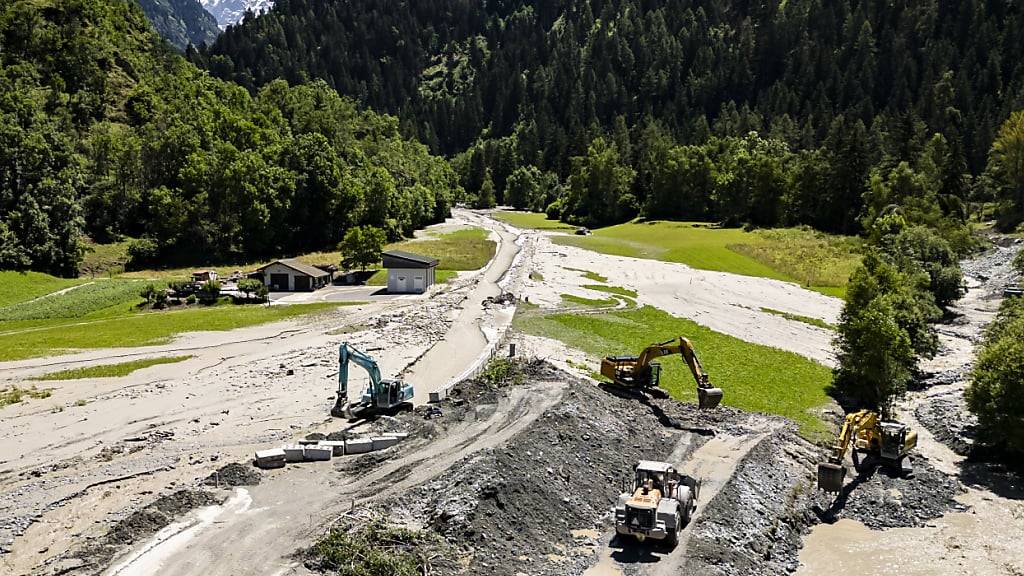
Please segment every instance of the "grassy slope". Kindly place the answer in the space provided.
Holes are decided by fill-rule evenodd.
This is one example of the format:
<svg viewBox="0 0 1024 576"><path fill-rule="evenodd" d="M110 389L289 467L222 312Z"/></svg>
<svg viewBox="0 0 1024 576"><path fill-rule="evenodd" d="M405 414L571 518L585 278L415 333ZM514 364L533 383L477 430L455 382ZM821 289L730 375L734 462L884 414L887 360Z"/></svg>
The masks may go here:
<svg viewBox="0 0 1024 576"><path fill-rule="evenodd" d="M520 331L554 338L585 352L594 359L594 372L600 357L613 354L637 353L654 340L666 340L683 334L693 341L713 384L725 389L724 403L745 410L781 414L798 422L804 435L813 439L821 438L828 430L815 414L815 409L830 401L824 390L830 379L830 370L824 366L793 353L746 342L711 330L686 319L680 319L649 306L641 308L597 315L562 313L544 315L536 309L525 309L516 317L515 326ZM696 402L695 384L683 362L674 357L662 359L662 384L672 396L684 401Z"/></svg>
<svg viewBox="0 0 1024 576"><path fill-rule="evenodd" d="M97 378L120 377L128 375L138 370L153 366L180 362L193 358L193 355L149 358L114 364L101 365L70 369L46 374L32 379L35 380L67 380L89 378Z"/></svg>
<svg viewBox="0 0 1024 576"><path fill-rule="evenodd" d="M86 280L57 278L43 273L35 272L0 271L0 308L39 297L66 288L86 282Z"/></svg>
<svg viewBox="0 0 1024 576"><path fill-rule="evenodd" d="M561 235L551 238L554 243L574 246L608 254L683 263L694 268L770 278L799 283L830 296L843 297L848 277L859 261L859 242L853 238L831 236L804 229L759 230L752 232L736 229L717 228L704 223L653 221L628 223L595 230L591 236ZM547 221L543 214L497 213L496 217L522 227L544 229Z"/></svg>

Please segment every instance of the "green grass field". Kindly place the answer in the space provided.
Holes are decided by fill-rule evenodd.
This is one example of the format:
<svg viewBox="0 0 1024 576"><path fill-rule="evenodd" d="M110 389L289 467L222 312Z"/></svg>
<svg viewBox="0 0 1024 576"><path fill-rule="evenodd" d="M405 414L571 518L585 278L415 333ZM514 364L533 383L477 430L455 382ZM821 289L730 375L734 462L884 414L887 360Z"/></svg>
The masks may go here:
<svg viewBox="0 0 1024 576"><path fill-rule="evenodd" d="M521 229L556 230L574 231L575 227L557 220L549 220L544 213L538 213L514 211L498 211L493 213L494 218Z"/></svg>
<svg viewBox="0 0 1024 576"><path fill-rule="evenodd" d="M596 291L598 291L631 298L636 298L638 295L636 291L616 286L597 285L590 284L581 286L584 288Z"/></svg>
<svg viewBox="0 0 1024 576"><path fill-rule="evenodd" d="M111 315L98 318L62 319L36 322L30 325L18 322L0 322L0 361L5 361L67 353L83 349L154 345L167 343L176 335L187 332L206 331L223 331L287 319L344 305L355 305L359 302L299 304L285 306L229 305L209 307L192 307L188 309L129 313L116 316Z"/></svg>
<svg viewBox="0 0 1024 576"><path fill-rule="evenodd" d="M763 312L779 316L789 320L802 322L814 326L830 330L836 330L836 326L817 318L800 315L763 307L759 309Z"/></svg>
<svg viewBox="0 0 1024 576"><path fill-rule="evenodd" d="M859 262L859 240L852 238L831 236L805 229L763 230L748 232L741 229L719 228L703 223L654 221L628 223L595 230L591 236L557 235L551 239L557 244L574 246L608 254L683 263L694 268L770 278L796 282L827 295L841 297L850 274Z"/></svg>
<svg viewBox="0 0 1024 576"><path fill-rule="evenodd" d="M568 304L587 307L609 307L614 306L618 303L618 299L614 298L600 299L592 299L569 294L561 294L561 299Z"/></svg>
<svg viewBox="0 0 1024 576"><path fill-rule="evenodd" d="M40 297L51 293L87 282L83 279L64 279L37 272L0 271L0 309L7 306Z"/></svg>
<svg viewBox="0 0 1024 576"><path fill-rule="evenodd" d="M90 378L105 378L126 376L136 371L153 366L181 362L194 357L190 355L180 356L149 358L120 363L83 367L48 373L38 377L32 378L32 380L68 380Z"/></svg>
<svg viewBox="0 0 1024 576"><path fill-rule="evenodd" d="M109 312L114 313L128 312L135 305L142 301L139 293L147 283L142 281L101 279L80 285L62 294L42 297L32 300L0 307L0 322L11 321L67 319L99 315Z"/></svg>
<svg viewBox="0 0 1024 576"><path fill-rule="evenodd" d="M800 424L802 434L813 440L822 439L827 433L827 427L816 415L816 410L830 401L824 390L831 380L831 372L827 367L790 352L751 343L713 331L688 320L677 318L652 307L596 314L557 313L545 314L537 308L526 306L517 315L513 325L520 331L556 339L587 353L594 363L593 371L598 371L600 358L614 354L636 354L649 344L683 335L693 342L714 385L725 389L724 404L750 411L778 414L792 419ZM681 358L662 358L662 386L675 398L689 402L696 401L695 383Z"/></svg>
<svg viewBox="0 0 1024 576"><path fill-rule="evenodd" d="M476 270L483 267L493 258L497 246L496 242L488 238L489 231L479 228L469 228L422 239L410 240L388 245L387 250L401 250L436 258L439 262L435 274L435 282L440 283L446 282L455 276L457 271L465 271ZM380 270L367 281L368 285L387 285L386 271Z"/></svg>
<svg viewBox="0 0 1024 576"><path fill-rule="evenodd" d="M562 267L566 270L579 272L583 274L584 278L596 282L602 283L606 283L608 279L604 276L589 270L567 267Z"/></svg>

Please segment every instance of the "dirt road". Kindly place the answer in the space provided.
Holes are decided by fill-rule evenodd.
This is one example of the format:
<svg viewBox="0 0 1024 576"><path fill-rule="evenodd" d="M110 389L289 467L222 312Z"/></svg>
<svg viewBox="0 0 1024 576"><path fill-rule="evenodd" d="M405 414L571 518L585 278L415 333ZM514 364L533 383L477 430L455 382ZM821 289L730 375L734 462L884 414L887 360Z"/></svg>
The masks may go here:
<svg viewBox="0 0 1024 576"><path fill-rule="evenodd" d="M25 378L57 369L175 353L195 356L186 362L148 368L124 378L52 382L52 397L5 408L0 433L6 440L0 448L0 545L0 573L25 574L54 559L85 537L92 536L146 501L149 495L205 476L226 461L247 459L255 449L285 442L327 420L337 367L337 344L346 339L374 355L388 378L419 361L438 343L452 338L460 355L443 370L424 371L418 384L427 390L443 386L450 377L446 371L457 372L486 352L487 339L458 340L464 336L448 329L457 321L478 327L490 313L478 305L462 305L467 298L481 299L495 291L493 280L502 277L515 257L512 237L485 272L465 275L423 298L379 302L292 321L227 332L189 334L166 346L98 350L64 356L5 363L0 368L3 383L22 383ZM492 225L497 234L508 234L490 221L467 213L457 213L453 219L457 224ZM352 399L359 393L366 379L359 373L349 387Z"/></svg>

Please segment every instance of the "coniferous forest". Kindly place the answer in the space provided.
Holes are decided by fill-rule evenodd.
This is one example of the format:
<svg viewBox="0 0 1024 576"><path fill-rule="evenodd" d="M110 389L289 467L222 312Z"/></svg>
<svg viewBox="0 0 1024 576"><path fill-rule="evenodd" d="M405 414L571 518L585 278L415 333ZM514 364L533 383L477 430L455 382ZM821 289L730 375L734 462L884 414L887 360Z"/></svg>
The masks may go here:
<svg viewBox="0 0 1024 576"><path fill-rule="evenodd" d="M541 210L576 222L599 225L635 217L709 219L735 224L775 225L804 223L829 231L855 233L876 216L872 211L914 188L949 215L963 212L966 200L992 198L999 184L983 176L994 136L1011 111L1024 106L1024 23L1019 3L999 0L908 2L789 0L778 3L684 0L428 1L368 0L279 0L273 12L229 29L209 49L190 57L219 76L254 90L278 77L297 82L316 77L371 108L399 116L402 134L420 139L438 153L453 156L463 186L471 196L492 185L499 201Z"/></svg>

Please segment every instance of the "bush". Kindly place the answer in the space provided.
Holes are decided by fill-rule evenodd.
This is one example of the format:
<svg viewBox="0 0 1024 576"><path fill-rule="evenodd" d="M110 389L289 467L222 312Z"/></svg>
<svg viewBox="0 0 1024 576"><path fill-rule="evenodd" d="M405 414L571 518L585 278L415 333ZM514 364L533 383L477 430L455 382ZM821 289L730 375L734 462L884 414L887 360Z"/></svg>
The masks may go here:
<svg viewBox="0 0 1024 576"><path fill-rule="evenodd" d="M185 301L187 305L193 305L197 302L197 298L195 294L192 294L188 295Z"/></svg>
<svg viewBox="0 0 1024 576"><path fill-rule="evenodd" d="M243 279L238 282L238 290L246 295L247 299L255 296L259 301L263 301L267 298L269 291L267 287L262 281L254 279Z"/></svg>
<svg viewBox="0 0 1024 576"><path fill-rule="evenodd" d="M166 291L160 290L156 292L153 302L153 309L163 309L167 307L168 303L168 297Z"/></svg>
<svg viewBox="0 0 1024 576"><path fill-rule="evenodd" d="M216 302L219 297L221 286L219 282L211 280L203 284L200 288L197 294L199 301L204 304L212 304Z"/></svg>
<svg viewBox="0 0 1024 576"><path fill-rule="evenodd" d="M179 297L190 295L195 292L195 283L190 280L181 280L177 281L172 281L168 283L168 286L175 295Z"/></svg>
<svg viewBox="0 0 1024 576"><path fill-rule="evenodd" d="M159 253L159 246L154 240L147 238L141 238L136 240L131 241L127 250L128 258L125 264L126 270L139 270L158 263Z"/></svg>
<svg viewBox="0 0 1024 576"><path fill-rule="evenodd" d="M1005 452L1019 455L1024 453L1024 320L1018 317L996 331L998 338L987 343L979 354L971 376L971 382L965 393L968 409L977 416L979 424L979 440Z"/></svg>
<svg viewBox="0 0 1024 576"><path fill-rule="evenodd" d="M140 291L139 295L145 300L147 304L153 303L157 295L158 291L154 284L148 284Z"/></svg>

